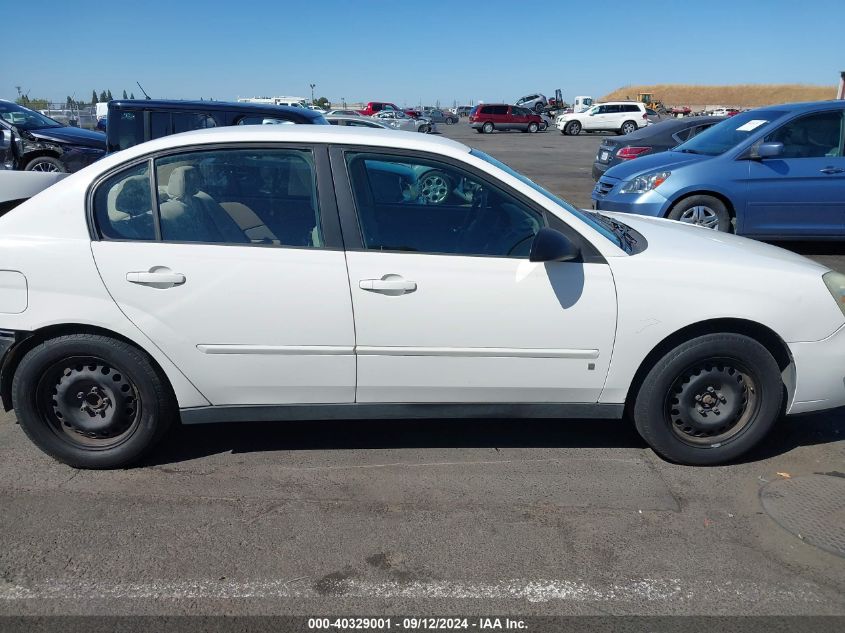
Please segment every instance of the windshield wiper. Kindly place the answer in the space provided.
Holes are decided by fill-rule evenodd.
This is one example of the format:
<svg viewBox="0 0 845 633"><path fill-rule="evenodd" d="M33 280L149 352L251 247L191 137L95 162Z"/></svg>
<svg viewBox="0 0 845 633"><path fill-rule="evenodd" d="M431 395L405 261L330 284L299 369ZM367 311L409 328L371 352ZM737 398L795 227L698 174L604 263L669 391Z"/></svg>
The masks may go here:
<svg viewBox="0 0 845 633"><path fill-rule="evenodd" d="M637 239L632 235L628 226L609 217L605 216L600 213L594 211L590 213L594 219L614 233L620 241L620 246L629 253L633 252L634 248L638 243Z"/></svg>

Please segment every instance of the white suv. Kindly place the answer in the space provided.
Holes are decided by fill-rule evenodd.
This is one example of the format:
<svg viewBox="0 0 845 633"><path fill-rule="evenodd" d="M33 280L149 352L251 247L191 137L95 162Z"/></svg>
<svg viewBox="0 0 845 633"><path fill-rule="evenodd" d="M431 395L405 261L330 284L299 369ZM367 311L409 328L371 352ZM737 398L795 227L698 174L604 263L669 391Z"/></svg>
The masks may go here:
<svg viewBox="0 0 845 633"><path fill-rule="evenodd" d="M583 112L559 115L556 120L556 126L564 135L578 135L582 130L593 131L614 131L620 134L628 134L649 124L645 105L637 102L610 102L598 104Z"/></svg>

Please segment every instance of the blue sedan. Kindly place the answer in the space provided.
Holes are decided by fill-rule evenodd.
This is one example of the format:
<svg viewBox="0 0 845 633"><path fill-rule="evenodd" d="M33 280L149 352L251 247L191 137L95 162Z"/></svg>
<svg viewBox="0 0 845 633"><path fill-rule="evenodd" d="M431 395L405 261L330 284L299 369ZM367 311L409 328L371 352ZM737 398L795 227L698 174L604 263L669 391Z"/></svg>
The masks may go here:
<svg viewBox="0 0 845 633"><path fill-rule="evenodd" d="M663 217L700 225L711 229L767 239L837 239L845 236L845 100L770 106L739 114L716 125L667 152L620 164L608 170L597 183L591 195L596 209Z"/></svg>

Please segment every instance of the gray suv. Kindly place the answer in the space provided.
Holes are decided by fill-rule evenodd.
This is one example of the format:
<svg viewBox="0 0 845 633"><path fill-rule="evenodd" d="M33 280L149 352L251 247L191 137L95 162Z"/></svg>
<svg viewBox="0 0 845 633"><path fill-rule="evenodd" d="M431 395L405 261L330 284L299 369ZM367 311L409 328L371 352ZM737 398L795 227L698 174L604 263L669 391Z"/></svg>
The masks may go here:
<svg viewBox="0 0 845 633"><path fill-rule="evenodd" d="M544 110L548 103L547 99L544 95L537 93L533 94L527 95L517 100L515 105L529 109L539 114Z"/></svg>

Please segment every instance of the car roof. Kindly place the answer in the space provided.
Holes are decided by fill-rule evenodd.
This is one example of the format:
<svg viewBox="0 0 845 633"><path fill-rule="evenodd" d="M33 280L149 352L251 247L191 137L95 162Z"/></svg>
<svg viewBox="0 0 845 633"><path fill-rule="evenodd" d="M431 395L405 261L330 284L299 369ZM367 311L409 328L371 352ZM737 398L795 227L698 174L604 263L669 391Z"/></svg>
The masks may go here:
<svg viewBox="0 0 845 633"><path fill-rule="evenodd" d="M155 109L202 111L236 111L260 114L269 114L282 112L298 114L303 118L319 119L323 114L307 108L293 107L270 104L243 102L204 101L174 100L130 100L118 99L108 103L120 108Z"/></svg>
<svg viewBox="0 0 845 633"><path fill-rule="evenodd" d="M387 129L383 130L358 127L319 125L245 125L202 129L166 136L133 146L110 155L96 162L108 168L150 153L200 145L238 143L267 143L340 144L427 151L448 155L458 158L469 153L469 147L454 140L416 133Z"/></svg>

